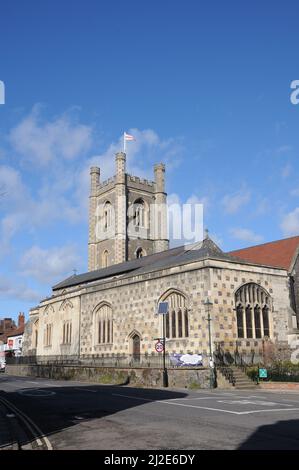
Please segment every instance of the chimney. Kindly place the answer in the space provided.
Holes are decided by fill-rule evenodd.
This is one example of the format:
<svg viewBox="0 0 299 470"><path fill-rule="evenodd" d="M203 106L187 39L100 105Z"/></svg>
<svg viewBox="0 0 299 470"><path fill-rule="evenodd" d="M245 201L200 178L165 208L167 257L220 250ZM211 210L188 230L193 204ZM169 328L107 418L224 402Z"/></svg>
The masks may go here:
<svg viewBox="0 0 299 470"><path fill-rule="evenodd" d="M21 328L19 327L24 326L25 322L25 316L23 312L20 312L18 318L18 327Z"/></svg>

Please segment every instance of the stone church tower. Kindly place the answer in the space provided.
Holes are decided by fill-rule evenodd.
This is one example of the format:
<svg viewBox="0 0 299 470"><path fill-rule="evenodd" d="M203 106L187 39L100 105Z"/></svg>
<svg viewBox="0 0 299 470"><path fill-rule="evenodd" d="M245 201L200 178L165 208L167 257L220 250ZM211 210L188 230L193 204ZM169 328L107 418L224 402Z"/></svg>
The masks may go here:
<svg viewBox="0 0 299 470"><path fill-rule="evenodd" d="M91 186L89 210L89 233L88 270L91 271L162 251L167 250L169 246L169 241L167 237L167 195L165 191L165 165L161 163L154 166L155 181L150 181L126 174L126 154L120 151L116 156L116 175L103 182L100 181L100 168L92 167L90 171L91 179Z"/></svg>

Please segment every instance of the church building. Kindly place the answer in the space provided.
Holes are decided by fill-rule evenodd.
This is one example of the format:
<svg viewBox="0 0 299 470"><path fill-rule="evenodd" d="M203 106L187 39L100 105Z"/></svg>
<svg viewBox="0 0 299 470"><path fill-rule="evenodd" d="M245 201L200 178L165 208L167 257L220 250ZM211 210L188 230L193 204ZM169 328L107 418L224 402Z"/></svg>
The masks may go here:
<svg viewBox="0 0 299 470"><path fill-rule="evenodd" d="M121 152L116 154L116 175L101 183L99 167L91 167L90 182L88 272L71 276L52 287L52 294L30 311L30 317L26 327L23 350L24 355L93 357L133 355L138 360L139 355L155 355L155 343L162 335L162 315L157 314L159 302L168 301L169 310L164 319L168 353L199 353L207 357L209 352L209 337L207 315L207 297L210 303L212 349L220 347L233 353L237 347L240 352L261 354L265 340L280 349L291 352L299 338L299 236L227 253L223 252L207 235L201 243L170 248L167 236L167 196L165 192L165 165L159 164L154 167L154 182L126 174L126 155Z"/></svg>

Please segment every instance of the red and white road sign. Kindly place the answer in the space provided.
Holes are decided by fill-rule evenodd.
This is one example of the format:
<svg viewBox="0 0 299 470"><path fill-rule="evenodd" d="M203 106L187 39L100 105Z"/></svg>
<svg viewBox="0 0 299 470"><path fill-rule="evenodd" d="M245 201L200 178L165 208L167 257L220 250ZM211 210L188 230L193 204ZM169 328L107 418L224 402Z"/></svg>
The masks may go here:
<svg viewBox="0 0 299 470"><path fill-rule="evenodd" d="M155 344L155 348L158 353L163 352L164 348L164 347L163 343L159 341L160 342L158 342Z"/></svg>

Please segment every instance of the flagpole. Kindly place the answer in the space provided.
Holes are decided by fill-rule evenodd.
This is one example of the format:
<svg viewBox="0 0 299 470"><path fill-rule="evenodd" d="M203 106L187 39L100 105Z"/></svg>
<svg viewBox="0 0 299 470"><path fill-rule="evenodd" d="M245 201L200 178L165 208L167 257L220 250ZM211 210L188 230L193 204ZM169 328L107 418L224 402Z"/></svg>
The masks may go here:
<svg viewBox="0 0 299 470"><path fill-rule="evenodd" d="M126 148L125 147L125 133L124 131L123 138L123 152L125 153Z"/></svg>

